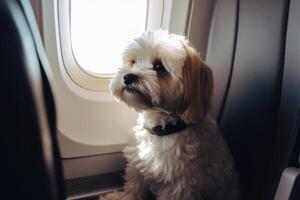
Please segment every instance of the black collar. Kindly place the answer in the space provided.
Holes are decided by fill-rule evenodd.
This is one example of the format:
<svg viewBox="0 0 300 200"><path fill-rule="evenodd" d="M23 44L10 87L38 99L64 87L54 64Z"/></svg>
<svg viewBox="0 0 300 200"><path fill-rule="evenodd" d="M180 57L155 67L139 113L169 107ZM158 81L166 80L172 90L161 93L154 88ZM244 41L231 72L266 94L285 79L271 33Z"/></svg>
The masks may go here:
<svg viewBox="0 0 300 200"><path fill-rule="evenodd" d="M164 136L174 134L184 130L185 129L190 126L192 125L190 124L186 124L183 120L179 119L179 120L172 122L167 123L165 126L159 125L156 126L152 128L150 128L144 125L144 129L145 129L150 133L154 135L160 136Z"/></svg>

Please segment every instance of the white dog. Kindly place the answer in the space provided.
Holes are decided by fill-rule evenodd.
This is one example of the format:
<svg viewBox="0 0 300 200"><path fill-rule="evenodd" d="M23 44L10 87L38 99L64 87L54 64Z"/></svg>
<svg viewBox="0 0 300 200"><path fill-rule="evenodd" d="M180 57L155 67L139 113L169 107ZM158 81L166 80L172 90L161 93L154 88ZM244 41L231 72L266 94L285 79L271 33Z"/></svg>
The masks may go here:
<svg viewBox="0 0 300 200"><path fill-rule="evenodd" d="M213 88L213 80L212 73L209 67L203 63L200 57L183 36L169 34L165 31L149 31L131 42L125 50L123 57L123 66L112 80L110 86L111 93L118 99L126 103L129 107L133 107L139 114L138 123L134 130L133 138L124 150L124 154L128 162L126 170L124 192L109 195L103 199L145 200L153 198L159 200L237 200L239 196L238 178L232 158L215 122L210 115L211 99Z"/></svg>

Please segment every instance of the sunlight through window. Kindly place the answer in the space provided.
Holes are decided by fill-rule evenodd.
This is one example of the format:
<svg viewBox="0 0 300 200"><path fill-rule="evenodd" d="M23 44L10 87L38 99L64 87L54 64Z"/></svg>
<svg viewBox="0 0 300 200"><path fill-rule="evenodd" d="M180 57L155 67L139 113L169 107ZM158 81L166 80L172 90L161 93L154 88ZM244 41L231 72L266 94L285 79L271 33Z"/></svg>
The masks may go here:
<svg viewBox="0 0 300 200"><path fill-rule="evenodd" d="M146 29L147 9L147 0L71 0L71 26L71 40L73 53L77 62L83 70L89 73L97 75L109 75L115 73L121 64L121 55L124 48L129 41L131 39L141 34Z"/></svg>

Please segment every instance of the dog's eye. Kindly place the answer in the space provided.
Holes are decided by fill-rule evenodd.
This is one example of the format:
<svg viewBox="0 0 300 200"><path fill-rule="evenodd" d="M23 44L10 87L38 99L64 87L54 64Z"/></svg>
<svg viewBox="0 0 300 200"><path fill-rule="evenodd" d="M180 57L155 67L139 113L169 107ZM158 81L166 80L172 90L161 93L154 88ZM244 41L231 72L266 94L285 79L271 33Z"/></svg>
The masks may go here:
<svg viewBox="0 0 300 200"><path fill-rule="evenodd" d="M153 63L153 70L157 71L158 72L166 71L165 70L165 68L161 61L157 61Z"/></svg>

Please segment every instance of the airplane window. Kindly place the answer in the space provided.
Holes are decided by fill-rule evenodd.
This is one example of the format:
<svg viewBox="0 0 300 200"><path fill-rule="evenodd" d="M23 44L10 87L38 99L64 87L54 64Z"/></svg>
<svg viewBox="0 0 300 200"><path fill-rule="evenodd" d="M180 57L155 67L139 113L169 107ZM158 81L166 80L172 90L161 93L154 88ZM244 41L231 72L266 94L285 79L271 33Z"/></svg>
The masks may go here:
<svg viewBox="0 0 300 200"><path fill-rule="evenodd" d="M91 74L98 75L109 75L114 73L121 66L121 57L122 51L128 42L128 40L142 33L146 29L147 23L147 10L148 0L70 0L70 29L72 50L78 65L85 71Z"/></svg>

